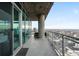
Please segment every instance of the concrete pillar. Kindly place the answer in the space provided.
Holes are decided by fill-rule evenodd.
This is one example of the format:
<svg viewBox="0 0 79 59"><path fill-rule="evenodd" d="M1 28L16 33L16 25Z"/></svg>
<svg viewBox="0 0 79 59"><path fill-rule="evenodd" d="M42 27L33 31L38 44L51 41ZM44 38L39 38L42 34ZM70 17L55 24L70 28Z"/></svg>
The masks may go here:
<svg viewBox="0 0 79 59"><path fill-rule="evenodd" d="M44 27L45 23L44 25L45 18L45 15L40 15L38 22L38 26L39 36L40 38L44 38L44 34L45 32Z"/></svg>

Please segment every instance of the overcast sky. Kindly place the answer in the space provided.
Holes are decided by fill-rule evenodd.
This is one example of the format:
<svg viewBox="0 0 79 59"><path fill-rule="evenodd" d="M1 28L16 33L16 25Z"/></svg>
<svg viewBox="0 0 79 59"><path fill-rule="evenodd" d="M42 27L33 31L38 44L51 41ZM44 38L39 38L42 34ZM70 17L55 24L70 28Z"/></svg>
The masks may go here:
<svg viewBox="0 0 79 59"><path fill-rule="evenodd" d="M51 9L45 21L45 28L50 29L79 29L79 3L77 2L58 2L54 3L54 4ZM38 22L33 22L33 25L31 26L38 28Z"/></svg>

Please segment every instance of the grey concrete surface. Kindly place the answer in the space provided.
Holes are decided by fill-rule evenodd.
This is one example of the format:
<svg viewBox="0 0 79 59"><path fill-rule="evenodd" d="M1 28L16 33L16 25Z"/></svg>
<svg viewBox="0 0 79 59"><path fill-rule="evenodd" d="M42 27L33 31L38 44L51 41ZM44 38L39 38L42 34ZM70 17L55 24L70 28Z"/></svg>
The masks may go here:
<svg viewBox="0 0 79 59"><path fill-rule="evenodd" d="M26 56L57 56L55 51L53 50L52 49L52 48L49 43L47 39L46 38L44 39L34 39L33 35L28 41L29 42L25 42L27 43L22 47L25 48L29 48L28 52L27 52Z"/></svg>

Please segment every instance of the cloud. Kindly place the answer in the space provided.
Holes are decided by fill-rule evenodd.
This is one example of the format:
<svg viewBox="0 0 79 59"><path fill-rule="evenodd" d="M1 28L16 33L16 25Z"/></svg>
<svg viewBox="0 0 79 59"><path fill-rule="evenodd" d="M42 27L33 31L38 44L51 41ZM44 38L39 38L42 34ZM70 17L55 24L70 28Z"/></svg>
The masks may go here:
<svg viewBox="0 0 79 59"><path fill-rule="evenodd" d="M49 29L64 29L64 26L58 25L53 25L51 26L47 26L44 28Z"/></svg>
<svg viewBox="0 0 79 59"><path fill-rule="evenodd" d="M79 14L79 10L78 9L74 9L73 11L75 14Z"/></svg>
<svg viewBox="0 0 79 59"><path fill-rule="evenodd" d="M79 26L77 25L69 25L71 26L65 25L53 25L51 26L45 26L45 29L79 29Z"/></svg>

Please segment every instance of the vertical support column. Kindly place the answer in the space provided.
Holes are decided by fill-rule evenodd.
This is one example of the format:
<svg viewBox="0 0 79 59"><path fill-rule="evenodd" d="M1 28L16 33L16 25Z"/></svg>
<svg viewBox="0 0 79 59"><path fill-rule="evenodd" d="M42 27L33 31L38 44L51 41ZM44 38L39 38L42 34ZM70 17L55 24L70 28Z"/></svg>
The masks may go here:
<svg viewBox="0 0 79 59"><path fill-rule="evenodd" d="M20 41L20 45L22 48L22 10L19 14L19 25L20 31L19 29L20 34L19 37Z"/></svg>
<svg viewBox="0 0 79 59"><path fill-rule="evenodd" d="M38 22L38 26L39 36L40 38L44 38L44 34L45 32L44 27L45 15L41 14L43 15L40 15Z"/></svg>
<svg viewBox="0 0 79 59"><path fill-rule="evenodd" d="M62 56L65 56L64 49L64 36L62 34Z"/></svg>

